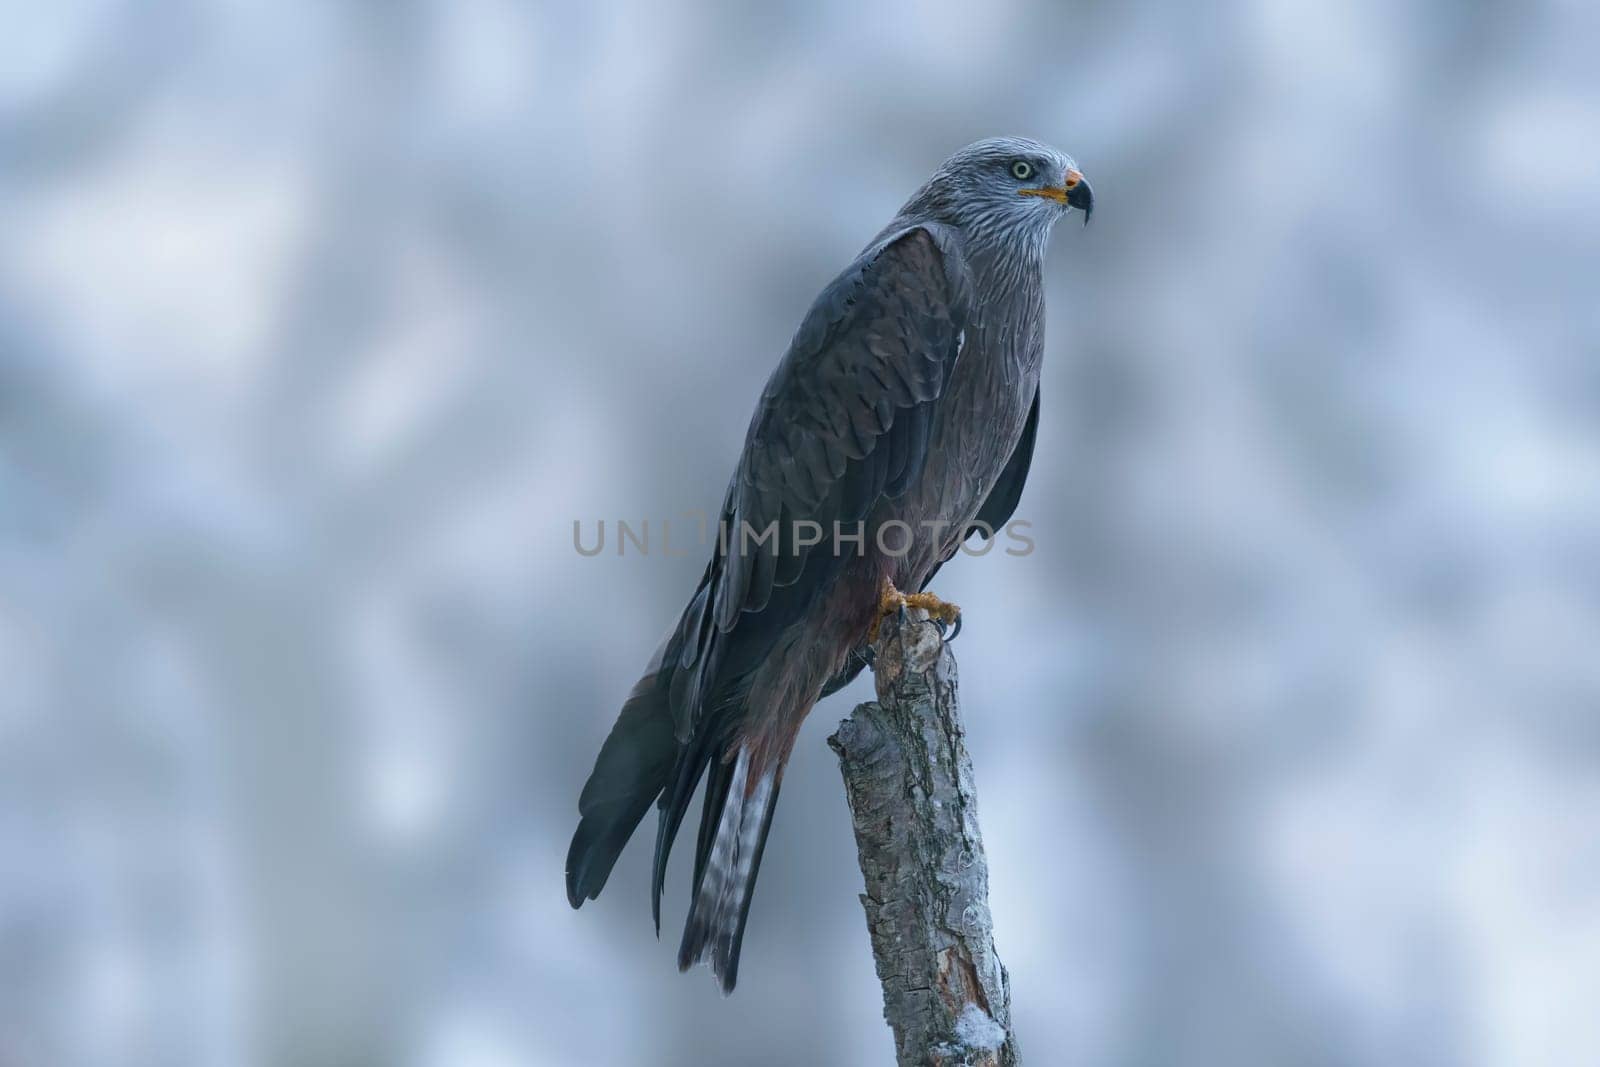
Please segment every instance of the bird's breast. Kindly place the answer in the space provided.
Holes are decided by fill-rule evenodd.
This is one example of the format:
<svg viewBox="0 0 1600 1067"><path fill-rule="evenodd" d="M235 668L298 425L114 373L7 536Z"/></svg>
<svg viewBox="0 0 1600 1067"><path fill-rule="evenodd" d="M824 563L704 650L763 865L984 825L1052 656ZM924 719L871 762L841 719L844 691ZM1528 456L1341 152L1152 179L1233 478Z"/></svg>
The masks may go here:
<svg viewBox="0 0 1600 1067"><path fill-rule="evenodd" d="M936 407L927 456L920 478L897 500L892 502L884 519L898 519L913 529L912 546L890 569L900 588L919 588L929 572L960 544L960 533L976 516L1019 442L1038 383L1042 345L1042 316L1023 308L992 309L966 328L952 376Z"/></svg>

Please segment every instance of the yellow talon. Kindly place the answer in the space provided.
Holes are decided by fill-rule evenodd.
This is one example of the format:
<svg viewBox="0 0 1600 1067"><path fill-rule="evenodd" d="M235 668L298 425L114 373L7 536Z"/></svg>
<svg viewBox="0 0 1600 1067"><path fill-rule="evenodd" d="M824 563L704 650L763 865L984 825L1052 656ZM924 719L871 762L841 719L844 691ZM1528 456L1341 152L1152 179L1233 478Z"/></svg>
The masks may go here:
<svg viewBox="0 0 1600 1067"><path fill-rule="evenodd" d="M956 624L959 628L960 610L959 605L941 600L931 592L903 593L896 588L889 579L885 578L881 586L877 612L867 634L868 643L874 643L877 639L882 622L888 615L910 608L918 608L928 612L929 616L946 625Z"/></svg>
<svg viewBox="0 0 1600 1067"><path fill-rule="evenodd" d="M960 607L954 603L943 601L931 592L921 592L904 596L904 601L907 607L920 608L928 612L930 616L948 625L953 623L960 617Z"/></svg>

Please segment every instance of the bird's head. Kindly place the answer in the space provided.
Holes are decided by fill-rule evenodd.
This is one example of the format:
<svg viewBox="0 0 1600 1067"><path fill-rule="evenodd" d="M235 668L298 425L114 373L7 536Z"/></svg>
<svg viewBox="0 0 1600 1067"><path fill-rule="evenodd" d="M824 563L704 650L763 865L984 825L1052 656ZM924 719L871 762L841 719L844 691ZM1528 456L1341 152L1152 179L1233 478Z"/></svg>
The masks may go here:
<svg viewBox="0 0 1600 1067"><path fill-rule="evenodd" d="M1069 155L1033 140L1007 137L982 140L960 150L944 162L906 208L917 209L973 232L1017 232L1046 235L1052 225L1074 207L1082 211L1087 225L1093 206L1093 191Z"/></svg>

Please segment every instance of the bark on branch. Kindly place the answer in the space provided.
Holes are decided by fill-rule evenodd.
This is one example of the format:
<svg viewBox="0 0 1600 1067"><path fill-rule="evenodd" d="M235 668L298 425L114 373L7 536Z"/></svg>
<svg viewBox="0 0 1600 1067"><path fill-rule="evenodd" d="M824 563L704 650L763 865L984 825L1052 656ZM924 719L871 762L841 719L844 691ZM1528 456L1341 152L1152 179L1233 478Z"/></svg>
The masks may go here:
<svg viewBox="0 0 1600 1067"><path fill-rule="evenodd" d="M861 896L884 997L884 1014L893 1032L900 1067L1010 1066L1019 1062L1011 1026L1008 976L995 950L987 892L987 866L977 819L975 788L958 707L956 662L925 613L913 610L903 623L887 618L875 646L877 701L859 705L828 740L841 762L867 892Z"/></svg>

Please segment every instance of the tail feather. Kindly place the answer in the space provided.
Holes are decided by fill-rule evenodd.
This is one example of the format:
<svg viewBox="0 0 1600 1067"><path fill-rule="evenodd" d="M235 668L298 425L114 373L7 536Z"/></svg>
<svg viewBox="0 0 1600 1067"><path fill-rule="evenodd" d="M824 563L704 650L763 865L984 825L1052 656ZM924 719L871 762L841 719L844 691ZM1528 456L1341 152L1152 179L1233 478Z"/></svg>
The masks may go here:
<svg viewBox="0 0 1600 1067"><path fill-rule="evenodd" d="M697 838L691 886L698 888L702 882L725 804L729 794L736 765L718 758L710 768Z"/></svg>
<svg viewBox="0 0 1600 1067"><path fill-rule="evenodd" d="M653 920L658 937L660 930L660 899L665 880L669 856L679 828L701 777L709 765L712 769L707 790L717 789L718 773L723 764L713 755L720 754L720 731L715 738L707 734L696 739L684 749L668 786L661 796L653 871L651 900Z"/></svg>
<svg viewBox="0 0 1600 1067"><path fill-rule="evenodd" d="M570 844L566 865L566 887L569 901L574 908L599 895L616 861L646 811L669 782L679 752L658 655L653 667L635 686L605 742L579 799L580 823Z"/></svg>
<svg viewBox="0 0 1600 1067"><path fill-rule="evenodd" d="M702 849L703 861L697 859L696 890L679 951L678 964L681 971L701 962L709 963L724 993L731 993L736 984L739 956L754 885L779 792L778 766L752 770L749 748L741 746L726 783L708 853ZM709 819L702 823L702 841L705 837ZM707 804L717 801L708 788Z"/></svg>
<svg viewBox="0 0 1600 1067"><path fill-rule="evenodd" d="M696 594L631 693L600 752L580 798L580 822L569 848L566 869L567 895L574 909L601 892L622 850L653 802L660 802L651 886L652 914L659 935L660 899L672 846L702 776L706 782L694 864L694 897L678 955L681 971L698 962L709 962L724 993L733 991L753 887L777 797L782 762L753 767L750 750L742 745L729 752L748 718L752 677L770 654L774 633L746 621L736 634L717 629L709 595L718 574L714 559Z"/></svg>

